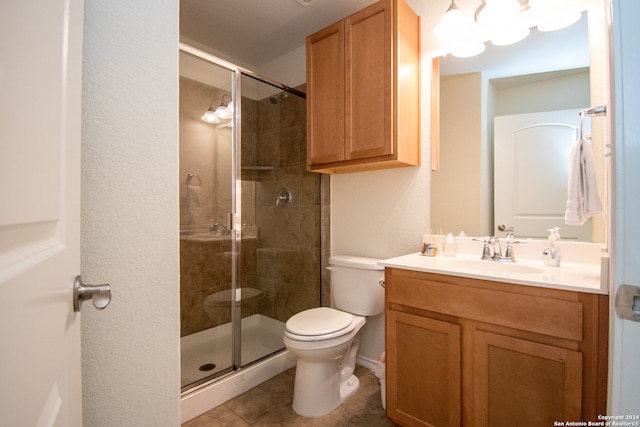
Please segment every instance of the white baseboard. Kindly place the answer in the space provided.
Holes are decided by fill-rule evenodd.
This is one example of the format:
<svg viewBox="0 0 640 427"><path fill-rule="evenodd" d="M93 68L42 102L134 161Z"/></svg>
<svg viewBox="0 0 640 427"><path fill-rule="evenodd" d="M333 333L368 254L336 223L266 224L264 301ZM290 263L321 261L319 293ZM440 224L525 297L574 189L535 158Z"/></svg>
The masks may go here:
<svg viewBox="0 0 640 427"><path fill-rule="evenodd" d="M260 384L296 365L296 358L286 350L276 355L249 367L244 368L229 376L186 395L181 398L181 423L184 423L200 415L205 412L218 406Z"/></svg>
<svg viewBox="0 0 640 427"><path fill-rule="evenodd" d="M356 357L356 363L361 366L362 366L371 370L374 370L376 365L377 365L377 360L375 360L358 355Z"/></svg>

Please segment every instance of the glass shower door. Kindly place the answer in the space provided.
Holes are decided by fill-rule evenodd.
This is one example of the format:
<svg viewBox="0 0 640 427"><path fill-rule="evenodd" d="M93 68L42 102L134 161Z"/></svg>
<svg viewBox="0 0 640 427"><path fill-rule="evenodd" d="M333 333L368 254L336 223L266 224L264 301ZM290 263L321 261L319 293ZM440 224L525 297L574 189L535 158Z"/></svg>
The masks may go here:
<svg viewBox="0 0 640 427"><path fill-rule="evenodd" d="M284 324L289 317L305 309L319 306L321 301L320 236L320 174L306 172L306 118L304 93L245 73L229 64L184 48L180 53L180 179L181 339L182 391L186 393L284 349L283 338Z"/></svg>
<svg viewBox="0 0 640 427"><path fill-rule="evenodd" d="M233 196L235 183L233 170L235 137L233 130L233 100L236 72L181 51L180 60L179 154L180 158L180 253L181 275L180 283L181 337L181 387L185 390L233 370L234 335L232 326L233 310L235 305L232 282L235 269L234 237L231 231L230 217L234 204Z"/></svg>
<svg viewBox="0 0 640 427"><path fill-rule="evenodd" d="M289 317L302 310L320 305L320 174L306 172L306 103L304 93L267 82L251 75L242 73L238 84L241 94L239 138L241 142L239 175L241 228L238 277L242 287L240 304L242 345L242 366L247 365L284 349L283 338L284 324Z"/></svg>

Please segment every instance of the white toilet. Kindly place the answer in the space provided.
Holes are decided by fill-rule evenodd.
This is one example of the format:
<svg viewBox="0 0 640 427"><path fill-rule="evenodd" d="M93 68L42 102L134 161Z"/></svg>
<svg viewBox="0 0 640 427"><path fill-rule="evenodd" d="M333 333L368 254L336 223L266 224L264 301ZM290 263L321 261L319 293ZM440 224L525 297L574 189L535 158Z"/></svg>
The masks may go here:
<svg viewBox="0 0 640 427"><path fill-rule="evenodd" d="M358 332L366 321L365 316L372 316L382 313L384 309L384 288L380 282L384 277L384 268L378 265L375 259L350 256L332 256L329 260L331 276L331 292L334 308L322 307L306 310L291 317L285 324L284 343L290 352L297 357L293 403L293 409L297 414L307 417L317 417L328 413L337 407L355 392L359 386L359 379L353 375L359 343Z"/></svg>

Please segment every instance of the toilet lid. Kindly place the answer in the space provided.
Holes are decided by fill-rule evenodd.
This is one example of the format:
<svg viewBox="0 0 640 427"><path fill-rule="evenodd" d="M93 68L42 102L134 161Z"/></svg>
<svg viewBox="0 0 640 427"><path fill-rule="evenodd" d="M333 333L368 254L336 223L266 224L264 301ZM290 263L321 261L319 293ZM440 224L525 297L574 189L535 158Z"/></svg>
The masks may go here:
<svg viewBox="0 0 640 427"><path fill-rule="evenodd" d="M320 307L303 311L295 315L288 319L285 326L288 331L294 334L304 336L312 336L329 334L350 327L355 327L353 320L353 315L334 309L326 307Z"/></svg>

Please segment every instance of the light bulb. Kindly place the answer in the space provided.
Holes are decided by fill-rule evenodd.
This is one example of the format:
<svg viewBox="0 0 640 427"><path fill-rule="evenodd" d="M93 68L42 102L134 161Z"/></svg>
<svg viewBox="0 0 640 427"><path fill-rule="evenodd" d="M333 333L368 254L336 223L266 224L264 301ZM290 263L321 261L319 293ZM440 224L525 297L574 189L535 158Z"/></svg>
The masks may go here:
<svg viewBox="0 0 640 427"><path fill-rule="evenodd" d="M485 26L499 25L514 19L521 9L520 3L516 0L487 0L481 7L476 14L476 20L478 24Z"/></svg>
<svg viewBox="0 0 640 427"><path fill-rule="evenodd" d="M212 109L208 109L201 117L201 121L202 120L209 123L219 123L220 121L216 114Z"/></svg>
<svg viewBox="0 0 640 427"><path fill-rule="evenodd" d="M472 31L473 33L474 24L470 17L466 17L453 1L449 8L434 29L434 35L440 39L459 39L467 37Z"/></svg>
<svg viewBox="0 0 640 427"><path fill-rule="evenodd" d="M215 114L221 119L225 119L229 117L230 116L226 106L220 105L220 106L216 108Z"/></svg>

